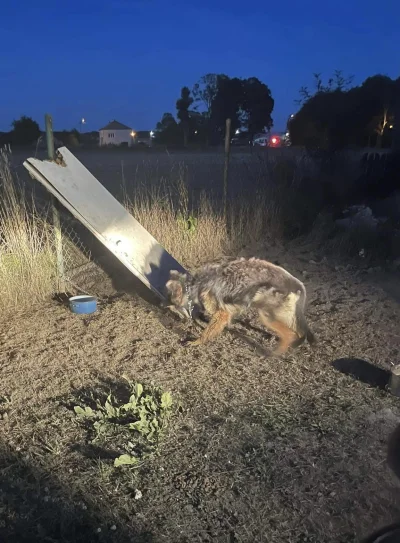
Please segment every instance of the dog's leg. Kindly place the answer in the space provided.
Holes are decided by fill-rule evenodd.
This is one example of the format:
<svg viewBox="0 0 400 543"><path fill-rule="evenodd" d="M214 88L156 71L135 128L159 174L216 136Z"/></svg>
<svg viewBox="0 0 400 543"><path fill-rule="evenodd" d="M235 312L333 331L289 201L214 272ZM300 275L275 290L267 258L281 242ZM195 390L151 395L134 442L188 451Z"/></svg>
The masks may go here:
<svg viewBox="0 0 400 543"><path fill-rule="evenodd" d="M231 316L229 312L221 310L218 310L212 317L209 324L203 331L200 337L193 341L188 342L192 346L204 344L216 338L221 335L223 331L230 322L231 320Z"/></svg>
<svg viewBox="0 0 400 543"><path fill-rule="evenodd" d="M270 319L261 311L259 311L259 316L262 323L279 337L279 343L277 347L274 352L276 354L283 354L299 339L297 334L292 330L285 324L279 321Z"/></svg>

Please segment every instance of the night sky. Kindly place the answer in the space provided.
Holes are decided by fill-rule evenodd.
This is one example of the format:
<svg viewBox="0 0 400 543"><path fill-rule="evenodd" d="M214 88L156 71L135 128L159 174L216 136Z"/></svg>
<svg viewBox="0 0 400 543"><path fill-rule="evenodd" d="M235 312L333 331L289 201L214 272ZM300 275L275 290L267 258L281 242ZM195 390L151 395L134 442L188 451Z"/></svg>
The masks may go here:
<svg viewBox="0 0 400 543"><path fill-rule="evenodd" d="M395 0L337 0L325 3L320 0L253 1L221 0L194 2L150 0L120 0L106 2L102 0L69 0L65 2L41 0L5 0L0 9L0 131L9 131L12 120L24 114L32 117L42 125L45 111L53 114L55 130L78 128L81 117L87 119L86 130L96 130L114 118L136 130L152 129L165 111L175 112L175 102L183 85L191 86L205 73L223 73L232 77L256 76L270 87L275 101L273 116L276 129L284 129L287 116L296 109L294 102L302 85L312 85L312 72L320 72L328 78L336 68L355 76L354 83L359 83L369 75L380 73L395 77L400 76L400 3Z"/></svg>

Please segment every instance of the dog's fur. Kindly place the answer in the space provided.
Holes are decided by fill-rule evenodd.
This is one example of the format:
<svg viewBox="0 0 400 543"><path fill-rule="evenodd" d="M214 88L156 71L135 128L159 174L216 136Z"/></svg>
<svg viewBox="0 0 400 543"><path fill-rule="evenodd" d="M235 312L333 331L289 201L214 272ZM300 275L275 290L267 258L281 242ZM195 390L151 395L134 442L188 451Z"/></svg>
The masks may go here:
<svg viewBox="0 0 400 543"><path fill-rule="evenodd" d="M166 285L171 306L187 317L191 317L193 306L205 312L212 318L200 337L191 344L198 345L205 343L219 336L235 317L246 309L257 309L262 323L280 338L276 353L285 353L289 347L299 346L306 338L311 345L316 340L308 326L304 314L306 299L306 292L304 284L284 269L269 262L255 258L247 259L241 258L227 263L206 265L191 276L174 271L170 271L170 278Z"/></svg>

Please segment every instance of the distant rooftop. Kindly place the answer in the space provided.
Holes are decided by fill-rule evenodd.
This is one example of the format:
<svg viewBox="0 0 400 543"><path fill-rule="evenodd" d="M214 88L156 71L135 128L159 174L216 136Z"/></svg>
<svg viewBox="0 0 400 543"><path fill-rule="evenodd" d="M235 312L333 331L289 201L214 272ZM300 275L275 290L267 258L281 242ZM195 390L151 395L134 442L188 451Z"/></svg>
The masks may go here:
<svg viewBox="0 0 400 543"><path fill-rule="evenodd" d="M131 127L125 125L115 120L114 120L102 128L101 127L100 131L105 130L131 130Z"/></svg>

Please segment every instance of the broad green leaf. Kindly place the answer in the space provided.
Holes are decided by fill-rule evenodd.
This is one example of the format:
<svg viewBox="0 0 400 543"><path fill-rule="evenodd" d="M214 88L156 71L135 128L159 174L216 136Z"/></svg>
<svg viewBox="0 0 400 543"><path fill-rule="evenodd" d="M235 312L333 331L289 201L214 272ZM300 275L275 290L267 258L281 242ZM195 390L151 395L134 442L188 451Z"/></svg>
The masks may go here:
<svg viewBox="0 0 400 543"><path fill-rule="evenodd" d="M84 409L79 406L75 406L74 409L75 412L77 416L82 417L90 417L94 416L95 413L94 412L90 407L85 407L85 409Z"/></svg>
<svg viewBox="0 0 400 543"><path fill-rule="evenodd" d="M135 395L138 400L141 396L143 392L143 388L142 384L138 383L136 383L135 388Z"/></svg>
<svg viewBox="0 0 400 543"><path fill-rule="evenodd" d="M134 430L135 430L141 433L144 431L146 424L146 423L140 420L139 421L132 423L129 424L129 429Z"/></svg>
<svg viewBox="0 0 400 543"><path fill-rule="evenodd" d="M155 428L155 429L159 427L159 424L157 419L155 418L153 418L153 419L150 424L151 424L151 427Z"/></svg>
<svg viewBox="0 0 400 543"><path fill-rule="evenodd" d="M74 409L76 415L83 417L85 416L85 410L79 406L75 406Z"/></svg>
<svg viewBox="0 0 400 543"><path fill-rule="evenodd" d="M114 460L114 466L117 467L124 465L133 465L138 463L138 459L135 457L125 454L120 456Z"/></svg>
<svg viewBox="0 0 400 543"><path fill-rule="evenodd" d="M126 412L127 413L135 413L137 408L136 403L134 404L133 405L132 401L121 406L121 410Z"/></svg>
<svg viewBox="0 0 400 543"><path fill-rule="evenodd" d="M107 432L110 427L110 426L107 422L101 421L96 421L93 425L97 432L99 434L103 433L103 434Z"/></svg>
<svg viewBox="0 0 400 543"><path fill-rule="evenodd" d="M172 406L172 397L170 393L171 392L166 392L162 394L161 399L161 407L164 409L170 409Z"/></svg>
<svg viewBox="0 0 400 543"><path fill-rule="evenodd" d="M112 398L110 394L107 399L104 406L108 416L109 417L111 418L118 417L119 413L118 412L119 410L112 405Z"/></svg>

